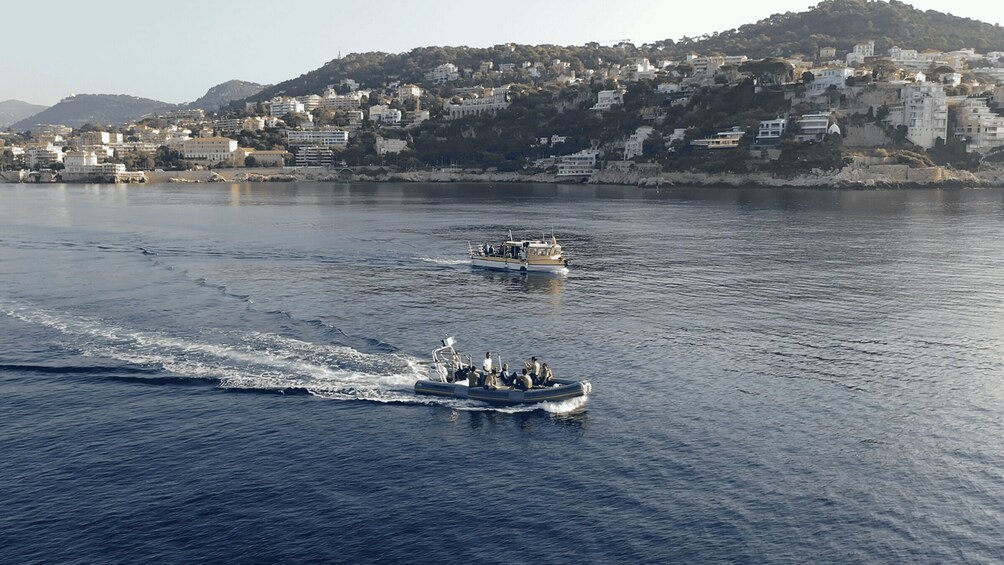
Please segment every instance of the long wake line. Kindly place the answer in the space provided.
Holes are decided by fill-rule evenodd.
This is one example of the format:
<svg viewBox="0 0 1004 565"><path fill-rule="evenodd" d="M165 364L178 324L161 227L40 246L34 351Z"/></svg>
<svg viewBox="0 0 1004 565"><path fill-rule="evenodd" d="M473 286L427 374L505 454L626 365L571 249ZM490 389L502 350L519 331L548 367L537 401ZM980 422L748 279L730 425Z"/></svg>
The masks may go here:
<svg viewBox="0 0 1004 565"><path fill-rule="evenodd" d="M113 359L141 368L146 374L151 368L185 378L215 381L222 389L276 391L301 390L322 398L344 400L363 400L375 402L446 405L463 410L484 410L519 412L540 409L555 413L572 411L583 405L584 399L546 405L496 408L473 402L415 396L413 389L415 381L425 376L424 360L396 353L367 354L346 346L311 343L271 333L253 332L206 332L190 337L178 337L159 332L129 329L98 319L70 315L18 305L1 305L2 311L11 318L57 331L66 345L89 357Z"/></svg>

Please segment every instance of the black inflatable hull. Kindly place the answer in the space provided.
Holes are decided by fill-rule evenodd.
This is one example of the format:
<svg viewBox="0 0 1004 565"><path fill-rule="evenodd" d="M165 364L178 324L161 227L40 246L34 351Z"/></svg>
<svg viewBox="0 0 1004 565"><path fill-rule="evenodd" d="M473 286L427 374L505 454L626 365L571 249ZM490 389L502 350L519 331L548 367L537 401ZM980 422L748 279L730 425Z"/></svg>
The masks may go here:
<svg viewBox="0 0 1004 565"><path fill-rule="evenodd" d="M591 389L591 384L575 381L556 380L558 386L543 388L537 388L525 391L517 389L488 389L481 387L470 387L465 384L450 383L425 380L421 380L415 383L415 394L481 401L489 404L510 406L514 405L535 404L545 402L560 402L587 395Z"/></svg>

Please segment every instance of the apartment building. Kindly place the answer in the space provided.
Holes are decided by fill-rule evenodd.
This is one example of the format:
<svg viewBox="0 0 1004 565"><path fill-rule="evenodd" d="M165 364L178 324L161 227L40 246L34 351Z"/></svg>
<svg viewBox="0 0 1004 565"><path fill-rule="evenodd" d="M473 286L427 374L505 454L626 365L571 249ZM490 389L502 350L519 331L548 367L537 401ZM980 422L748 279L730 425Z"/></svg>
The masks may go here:
<svg viewBox="0 0 1004 565"><path fill-rule="evenodd" d="M902 105L890 114L890 122L894 125L904 125L908 128L907 137L910 141L924 148L934 147L937 139L948 140L947 126L948 122L948 104L943 85L934 83L905 84L901 89L901 95Z"/></svg>
<svg viewBox="0 0 1004 565"><path fill-rule="evenodd" d="M223 137L198 137L182 142L181 147L182 154L185 159L208 162L209 163L221 163L231 160L233 154L237 149L239 143L235 140Z"/></svg>
<svg viewBox="0 0 1004 565"><path fill-rule="evenodd" d="M291 146L304 146L308 145L329 146L344 146L348 144L349 138L349 133L344 130L339 130L312 130L308 131L290 130L286 132L288 144Z"/></svg>

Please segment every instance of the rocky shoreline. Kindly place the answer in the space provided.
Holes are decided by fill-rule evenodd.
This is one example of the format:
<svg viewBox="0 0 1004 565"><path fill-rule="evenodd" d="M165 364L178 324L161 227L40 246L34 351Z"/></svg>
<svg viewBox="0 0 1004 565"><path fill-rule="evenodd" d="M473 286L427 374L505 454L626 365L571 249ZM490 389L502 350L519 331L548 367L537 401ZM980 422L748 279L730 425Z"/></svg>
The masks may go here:
<svg viewBox="0 0 1004 565"><path fill-rule="evenodd" d="M671 187L678 186L718 188L741 187L830 189L976 188L1004 187L1004 170L990 170L977 173L935 167L913 170L903 165L877 165L873 166L848 166L836 172L821 171L790 177L776 176L766 173L732 174L709 174L693 172L671 172L609 169L598 171L590 177L559 177L552 173L487 172L468 170L396 171L374 170L335 173L316 169L279 169L248 171L233 169L205 171L168 172L157 174L147 173L149 182L193 183L198 182L338 182L429 183L524 183L614 185L649 187Z"/></svg>

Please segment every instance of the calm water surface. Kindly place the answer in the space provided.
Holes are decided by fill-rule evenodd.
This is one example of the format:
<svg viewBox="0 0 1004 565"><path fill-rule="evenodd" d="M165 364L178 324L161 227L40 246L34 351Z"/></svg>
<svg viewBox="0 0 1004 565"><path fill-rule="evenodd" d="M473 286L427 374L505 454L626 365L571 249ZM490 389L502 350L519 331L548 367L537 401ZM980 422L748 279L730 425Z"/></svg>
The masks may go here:
<svg viewBox="0 0 1004 565"><path fill-rule="evenodd" d="M0 184L0 563L329 562L665 563L670 562L1001 562L1004 558L1004 191L774 191L511 185L146 185L141 187ZM429 352L447 332L478 360L490 349L509 363L537 354L561 376L587 378L595 391L587 400L540 408L490 409L475 404L414 397L410 391ZM574 261L567 277L505 275L472 270L464 261L467 244L553 230Z"/></svg>

